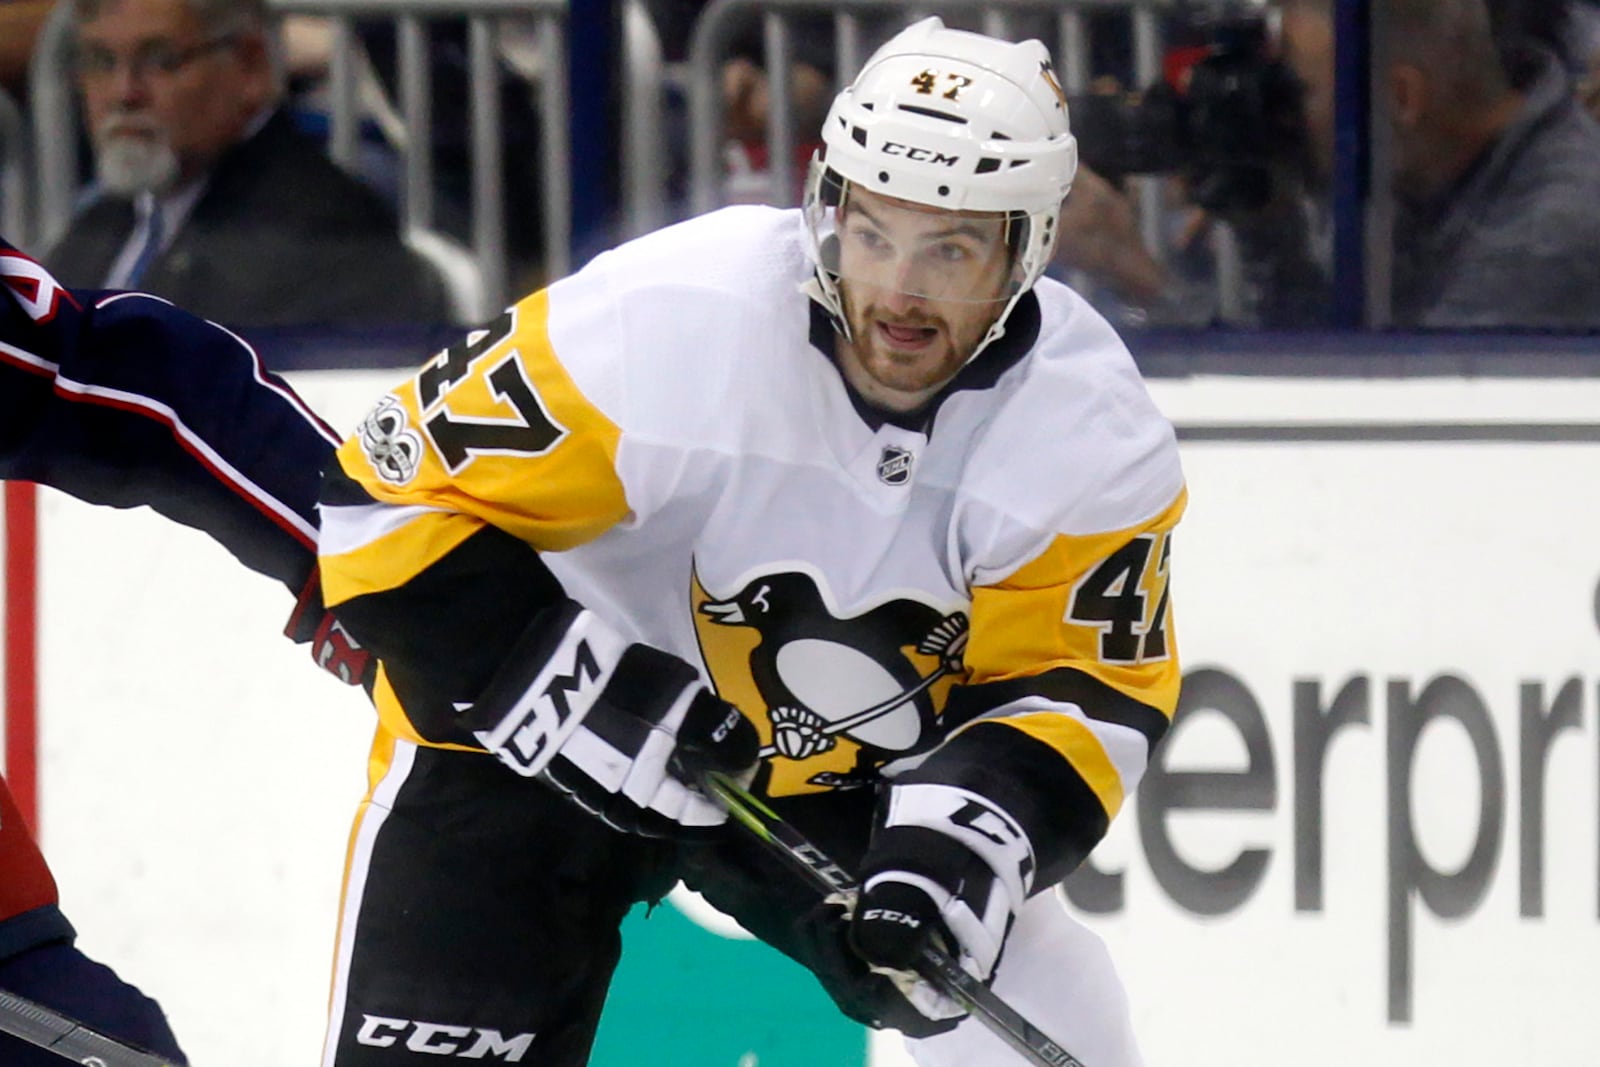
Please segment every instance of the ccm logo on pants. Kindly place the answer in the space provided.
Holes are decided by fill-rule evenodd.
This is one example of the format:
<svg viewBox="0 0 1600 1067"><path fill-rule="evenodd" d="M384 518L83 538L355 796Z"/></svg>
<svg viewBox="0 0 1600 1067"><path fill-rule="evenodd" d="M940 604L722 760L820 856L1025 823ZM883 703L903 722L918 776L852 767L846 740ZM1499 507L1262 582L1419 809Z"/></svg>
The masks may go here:
<svg viewBox="0 0 1600 1067"><path fill-rule="evenodd" d="M535 1035L530 1033L505 1038L496 1030L365 1015L356 1039L359 1044L376 1047L392 1047L404 1037L404 1047L413 1052L480 1060L492 1054L509 1062L519 1062L528 1050Z"/></svg>

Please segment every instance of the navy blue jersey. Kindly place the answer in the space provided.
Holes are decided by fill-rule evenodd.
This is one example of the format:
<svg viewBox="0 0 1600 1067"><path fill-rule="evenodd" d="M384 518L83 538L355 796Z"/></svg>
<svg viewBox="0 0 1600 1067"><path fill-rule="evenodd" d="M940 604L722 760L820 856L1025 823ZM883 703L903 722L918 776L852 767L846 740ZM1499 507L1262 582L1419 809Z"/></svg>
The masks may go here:
<svg viewBox="0 0 1600 1067"><path fill-rule="evenodd" d="M66 290L35 262L0 240L0 478L28 480L56 487L88 502L123 507L147 505L175 521L206 531L250 568L280 580L299 594L314 571L319 479L338 439L280 379L265 370L253 349L237 335L148 294Z"/></svg>
<svg viewBox="0 0 1600 1067"><path fill-rule="evenodd" d="M122 507L144 506L210 535L248 567L283 582L298 598L286 633L297 641L312 641L315 660L348 683L371 684L371 661L323 608L316 567L317 495L338 439L286 384L265 370L249 343L225 329L146 294L65 289L37 263L0 239L0 479L28 480L57 488L87 502ZM4 781L0 779L0 966L6 987L180 1063L185 1062L158 1005L71 945L75 932L59 909L55 882ZM0 1061L42 1063L51 1056L0 1034Z"/></svg>

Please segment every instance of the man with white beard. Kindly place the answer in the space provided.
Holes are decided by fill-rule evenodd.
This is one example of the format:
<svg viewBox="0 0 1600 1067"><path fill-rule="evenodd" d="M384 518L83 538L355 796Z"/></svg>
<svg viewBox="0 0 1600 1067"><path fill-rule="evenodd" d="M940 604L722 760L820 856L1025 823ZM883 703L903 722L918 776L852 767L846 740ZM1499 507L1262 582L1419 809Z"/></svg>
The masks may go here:
<svg viewBox="0 0 1600 1067"><path fill-rule="evenodd" d="M374 192L336 167L282 110L279 85L269 53L267 15L259 0L75 0L75 70L95 159L95 193L45 258L68 285L148 290L229 326L252 327L360 321L444 321L449 317L440 280L403 246L393 214Z"/></svg>

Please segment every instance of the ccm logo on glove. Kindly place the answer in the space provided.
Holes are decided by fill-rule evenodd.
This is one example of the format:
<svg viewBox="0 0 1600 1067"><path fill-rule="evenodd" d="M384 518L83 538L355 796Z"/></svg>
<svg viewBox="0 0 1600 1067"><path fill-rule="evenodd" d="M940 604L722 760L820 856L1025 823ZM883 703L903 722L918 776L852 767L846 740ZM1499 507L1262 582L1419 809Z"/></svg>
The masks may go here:
<svg viewBox="0 0 1600 1067"><path fill-rule="evenodd" d="M741 722L746 721L742 713L730 706L729 710L723 721L714 728L711 735L713 742L718 743L725 741Z"/></svg>
<svg viewBox="0 0 1600 1067"><path fill-rule="evenodd" d="M485 748L522 776L539 776L605 822L624 831L660 836L715 827L726 820L726 811L694 788L707 770L743 776L753 771L759 751L759 734L739 710L710 691L690 664L660 649L629 641L581 605L570 602L539 617L524 635L481 697L462 712L460 721Z"/></svg>
<svg viewBox="0 0 1600 1067"><path fill-rule="evenodd" d="M865 922L883 922L896 923L914 929L922 927L922 921L915 916L900 910L884 908L866 908L861 910L861 920Z"/></svg>
<svg viewBox="0 0 1600 1067"><path fill-rule="evenodd" d="M619 635L600 626L592 613L584 612L564 634L561 642L517 702L492 730L475 732L474 737L518 773L529 777L538 774L586 715L602 691L626 645Z"/></svg>

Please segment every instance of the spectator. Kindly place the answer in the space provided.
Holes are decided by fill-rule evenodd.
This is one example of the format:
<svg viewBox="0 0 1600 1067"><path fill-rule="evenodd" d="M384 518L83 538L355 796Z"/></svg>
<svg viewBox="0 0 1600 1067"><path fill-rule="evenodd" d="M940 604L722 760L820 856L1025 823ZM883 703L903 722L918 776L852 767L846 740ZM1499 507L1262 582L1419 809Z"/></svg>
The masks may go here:
<svg viewBox="0 0 1600 1067"><path fill-rule="evenodd" d="M1272 196L1260 210L1234 212L1228 218L1238 236L1247 272L1253 282L1254 309L1263 327L1328 326L1331 312L1331 238L1330 195L1335 159L1335 42L1331 0L1279 0L1280 29L1275 51L1300 91L1297 105L1305 134L1299 150L1280 159L1273 175Z"/></svg>
<svg viewBox="0 0 1600 1067"><path fill-rule="evenodd" d="M724 138L723 159L726 170L721 194L723 203L759 203L767 201L771 191L767 139L771 97L762 25L753 10L741 14L720 70ZM834 90L834 38L831 18L814 14L787 18L792 51L789 87L795 146L791 167L794 199L798 199L811 156L820 144L820 128ZM687 66L696 23L707 5L706 0L647 0L646 9L660 39L663 58L669 64ZM680 203L686 198L688 129L687 102L675 86L670 86L666 99L667 143L670 147L667 181L669 199Z"/></svg>
<svg viewBox="0 0 1600 1067"><path fill-rule="evenodd" d="M1595 120L1600 122L1600 0L1582 0L1571 7L1568 28L1568 44L1569 58L1578 70L1578 95L1580 103Z"/></svg>
<svg viewBox="0 0 1600 1067"><path fill-rule="evenodd" d="M1576 60L1583 73L1592 74L1600 67L1600 0L1573 0L1569 12L1566 29L1569 55Z"/></svg>
<svg viewBox="0 0 1600 1067"><path fill-rule="evenodd" d="M1497 327L1592 328L1600 325L1600 218L1592 206L1600 196L1600 130L1575 101L1570 77L1528 20L1502 22L1512 39L1496 37L1485 0L1391 0L1380 28L1391 44L1385 105L1392 124L1395 199L1393 323L1408 327L1453 328ZM1329 277L1325 219L1317 207L1325 194L1334 156L1332 0L1279 0L1281 35L1279 53L1302 87L1307 143L1300 165L1278 175L1270 201L1258 208L1222 213L1240 238L1247 278L1253 283L1256 321L1265 326L1319 326L1326 318ZM1102 237L1116 215L1105 206L1077 214ZM1159 297L1169 305L1187 283L1168 270ZM1062 248L1071 250L1076 235L1071 210L1063 219ZM1134 240L1133 228L1124 226L1122 242Z"/></svg>
<svg viewBox="0 0 1600 1067"><path fill-rule="evenodd" d="M1587 74L1580 80L1578 87L1578 98L1580 103L1595 121L1600 122L1600 46L1596 50L1589 62Z"/></svg>
<svg viewBox="0 0 1600 1067"><path fill-rule="evenodd" d="M75 0L76 68L95 160L96 187L47 258L62 280L71 285L146 289L229 326L256 327L360 321L444 321L449 317L442 283L425 262L405 248L392 214L377 195L331 163L314 142L298 133L280 106L280 91L268 50L266 15L259 0Z"/></svg>
<svg viewBox="0 0 1600 1067"><path fill-rule="evenodd" d="M1499 0L1499 6L1505 9L1498 17L1505 19L1509 13L1515 19L1514 28L1532 33L1560 57L1576 79L1578 101L1591 116L1600 122L1600 0L1531 0L1536 17L1530 20L1523 6L1529 0Z"/></svg>
<svg viewBox="0 0 1600 1067"><path fill-rule="evenodd" d="M1518 90L1501 59L1483 0L1391 0L1384 28L1391 44L1389 111L1393 132L1396 201L1394 319L1398 325L1434 327L1514 326L1560 328L1600 326L1600 186L1600 129L1576 104L1569 78L1554 55L1529 47L1534 75Z"/></svg>

